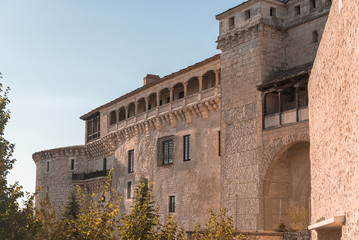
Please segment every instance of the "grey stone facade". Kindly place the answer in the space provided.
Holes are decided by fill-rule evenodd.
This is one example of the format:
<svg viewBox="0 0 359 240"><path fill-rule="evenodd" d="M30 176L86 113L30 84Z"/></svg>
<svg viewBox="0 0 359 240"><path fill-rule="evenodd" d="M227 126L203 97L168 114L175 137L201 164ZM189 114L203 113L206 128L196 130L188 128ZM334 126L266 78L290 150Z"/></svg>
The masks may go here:
<svg viewBox="0 0 359 240"><path fill-rule="evenodd" d="M153 75L148 75L144 86L95 109L80 118L86 122L86 143L76 151L70 150L74 147L43 151L33 155L37 168L37 186L41 185L49 192L52 204L60 212L69 191L75 184L80 184L90 193L100 187L105 177L88 173L88 179L72 179L72 175L79 176L83 173L97 172L101 175L105 163L107 169L113 167L115 171L112 184L123 197L123 210L128 212L132 204L128 189L130 182L134 188L136 182L142 175L154 183L154 197L162 216L169 214L169 196L175 196L176 204L175 218L185 230L192 230L194 223L205 224L209 207L218 212L220 207L225 207L234 219L236 227L241 230L272 230L281 222L287 221L286 207L293 204L308 208L308 199L310 194L309 143L307 85L311 67L326 21L330 6L326 0L315 0L315 6L308 0L281 1L277 0L250 0L216 16L219 21L220 33L217 41L220 54L160 79ZM184 161L184 138L190 135L190 160ZM130 150L134 150L134 173L128 171L128 158ZM170 153L164 144L169 141L172 147L171 164L165 164L165 157ZM76 169L70 170L70 158L76 158ZM50 161L50 172L46 168L46 161Z"/></svg>

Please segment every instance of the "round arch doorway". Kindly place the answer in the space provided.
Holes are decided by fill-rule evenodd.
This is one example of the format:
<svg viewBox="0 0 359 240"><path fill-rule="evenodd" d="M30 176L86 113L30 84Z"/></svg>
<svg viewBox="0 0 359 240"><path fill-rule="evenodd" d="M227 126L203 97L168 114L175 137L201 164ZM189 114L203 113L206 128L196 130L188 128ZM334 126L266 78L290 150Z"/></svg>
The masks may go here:
<svg viewBox="0 0 359 240"><path fill-rule="evenodd" d="M288 211L287 211L290 206L294 206L303 211L303 214L309 214L310 192L311 187L310 180L310 169L309 146L309 142L296 142L285 147L273 158L266 173L264 184L264 230L274 230L280 223L284 223L287 227L289 222ZM308 224L309 222L309 215L308 217Z"/></svg>

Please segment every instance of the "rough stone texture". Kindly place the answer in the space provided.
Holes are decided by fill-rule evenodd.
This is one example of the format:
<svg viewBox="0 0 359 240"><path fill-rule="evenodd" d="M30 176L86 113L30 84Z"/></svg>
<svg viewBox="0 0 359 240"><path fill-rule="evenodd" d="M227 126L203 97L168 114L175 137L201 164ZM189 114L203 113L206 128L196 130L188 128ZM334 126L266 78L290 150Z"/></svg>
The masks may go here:
<svg viewBox="0 0 359 240"><path fill-rule="evenodd" d="M266 94L284 90L280 83L259 91L257 86L274 73L313 62L318 43L312 41L313 31L318 31L319 40L325 24L330 5L326 0L317 0L317 8L310 9L308 0L286 1L250 0L216 16L220 24L220 34L217 41L222 53L146 85L93 110L80 118L87 121L94 115L100 116L100 137L86 142L81 148L87 154L79 155L63 154L57 149L34 154L37 170L37 185L43 185L49 192L56 209L61 209L72 186L80 183L88 194L97 191L103 183L104 177L82 181L72 181L69 169L69 157L76 157L81 163L76 171L80 173L102 170L104 157L108 161L107 168L115 167L112 185L123 196L122 207L124 212L130 211L134 200L128 198L128 183L132 181L132 194L138 180L143 176L155 183L153 195L163 217L168 214L169 196L176 196L176 207L175 218L184 230L192 230L194 222L204 225L208 217L208 209L219 210L220 206L225 207L239 230L246 231L273 230L280 221L286 221L285 207L292 204L308 207L307 197L310 190L310 177L308 151L309 135L308 118L299 119L300 107L307 111L307 105L289 109L291 114L295 112L294 121L266 127L262 125L265 120L264 110ZM173 139L174 164L166 165L161 164L162 139ZM191 142L191 161L183 161L183 136L190 134ZM134 149L134 173L128 173L128 153ZM257 234L259 239L280 239L283 235L263 235ZM306 81L299 85L298 91L306 92ZM286 81L293 85L298 79L291 75ZM302 8L301 14L295 16L295 7L299 4ZM51 161L51 173L46 173L46 161ZM280 122L285 116L284 111L276 113ZM270 7L276 7L276 16L270 16ZM299 103L299 95L296 91L296 98L288 101ZM291 93L283 91L283 97L290 99ZM229 27L229 20L233 18L234 25ZM307 72L300 80L309 78ZM183 88L183 98L178 97ZM246 18L249 9L251 18ZM272 108L279 107L274 102ZM115 123L110 119L115 116ZM219 156L219 139L221 151Z"/></svg>
<svg viewBox="0 0 359 240"><path fill-rule="evenodd" d="M304 159L301 172L290 171L289 175L278 180L278 176L289 169L291 162L296 161L293 157L284 157L290 154L290 148L305 141L308 146L309 138L308 121L277 128L263 130L262 120L263 116L262 102L263 94L256 89L256 85L260 84L276 69L287 69L307 63L313 62L319 44L312 42L312 34L314 30L318 30L319 40L325 24L330 5L325 1L317 1L316 9L310 9L308 1L300 1L274 4L266 2L249 1L217 16L220 23L220 34L218 38L218 46L222 51L221 55L222 97L222 112L221 131L223 135L224 151L221 164L221 206L227 208L229 214L233 216L237 227L244 230L273 230L280 220L285 221L285 208L292 204L308 207L308 200L310 189L310 179L308 147L299 147ZM295 16L294 7L300 5L302 9L301 14ZM276 17L269 16L270 7L276 7ZM282 168L277 159L286 159L287 165ZM235 16L235 26L229 26L228 19ZM250 19L245 19L244 14L248 9L251 13ZM297 191L302 191L301 197L298 197ZM282 201L282 213L278 208Z"/></svg>
<svg viewBox="0 0 359 240"><path fill-rule="evenodd" d="M359 158L358 154L359 144L358 130L359 108L358 95L359 89L359 0L348 1L334 0L333 4L314 65L309 83L310 111L311 164L312 178L312 223L338 215L346 215L346 222L342 229L331 231L324 230L313 233L313 239L359 239L359 210L358 205L359 193L358 189L359 177Z"/></svg>

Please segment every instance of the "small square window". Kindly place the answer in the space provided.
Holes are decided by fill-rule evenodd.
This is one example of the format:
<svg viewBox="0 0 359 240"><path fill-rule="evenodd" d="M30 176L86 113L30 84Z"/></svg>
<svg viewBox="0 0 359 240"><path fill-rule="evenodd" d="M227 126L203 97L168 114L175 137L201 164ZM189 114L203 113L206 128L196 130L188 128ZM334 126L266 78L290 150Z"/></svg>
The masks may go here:
<svg viewBox="0 0 359 240"><path fill-rule="evenodd" d="M232 17L230 18L229 19L229 25L230 29L232 27L234 27L235 23L235 19L236 18Z"/></svg>
<svg viewBox="0 0 359 240"><path fill-rule="evenodd" d="M276 15L276 8L270 7L270 16L275 17Z"/></svg>
<svg viewBox="0 0 359 240"><path fill-rule="evenodd" d="M130 181L128 182L127 183L127 199L131 199L132 197L132 182Z"/></svg>
<svg viewBox="0 0 359 240"><path fill-rule="evenodd" d="M171 213L175 212L175 196L170 196L169 199L169 212L171 212Z"/></svg>
<svg viewBox="0 0 359 240"><path fill-rule="evenodd" d="M295 16L300 15L301 11L300 5L294 7L295 15L297 15Z"/></svg>
<svg viewBox="0 0 359 240"><path fill-rule="evenodd" d="M184 148L184 159L182 160L187 161L191 160L190 147L190 135L187 135L183 137L183 141L184 145L183 150Z"/></svg>
<svg viewBox="0 0 359 240"><path fill-rule="evenodd" d="M244 13L244 17L246 21L247 20L251 17L251 13L250 10L246 10Z"/></svg>
<svg viewBox="0 0 359 240"><path fill-rule="evenodd" d="M128 150L128 173L133 173L134 171L134 150L130 150L129 152Z"/></svg>

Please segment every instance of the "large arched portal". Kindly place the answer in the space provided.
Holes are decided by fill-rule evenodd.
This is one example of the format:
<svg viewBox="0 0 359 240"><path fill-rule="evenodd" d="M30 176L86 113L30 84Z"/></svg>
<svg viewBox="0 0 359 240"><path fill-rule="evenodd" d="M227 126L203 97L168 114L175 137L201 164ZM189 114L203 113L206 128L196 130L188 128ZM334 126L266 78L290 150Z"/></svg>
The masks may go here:
<svg viewBox="0 0 359 240"><path fill-rule="evenodd" d="M290 225L290 220L288 215L289 207L301 209L303 216L309 213L310 191L310 169L309 146L309 142L297 142L289 147L287 146L288 149L280 151L270 164L265 177L264 186L264 226L265 230L274 230L280 223L284 223L286 226Z"/></svg>

